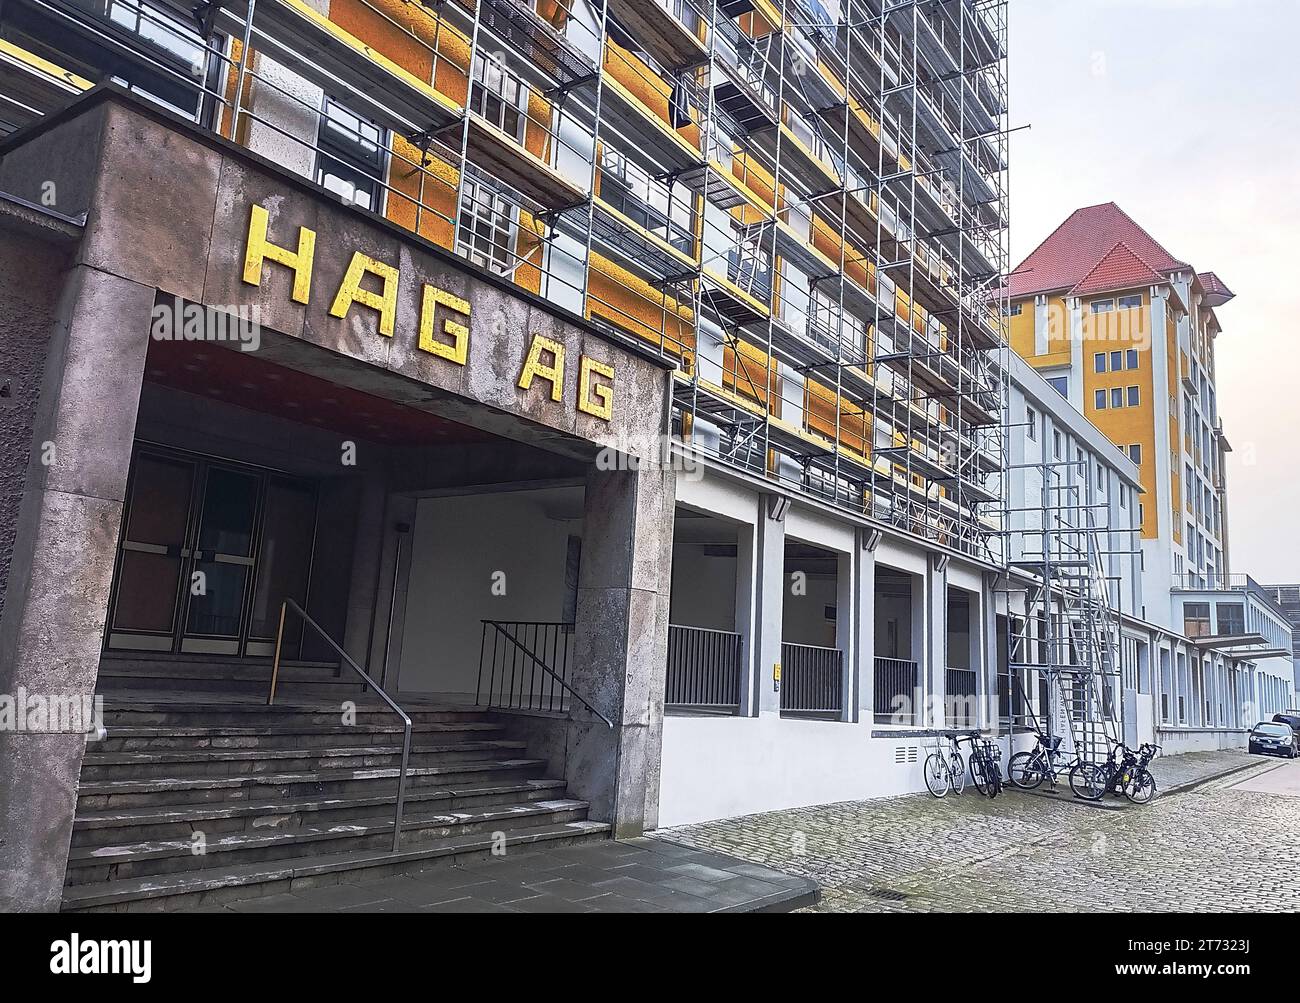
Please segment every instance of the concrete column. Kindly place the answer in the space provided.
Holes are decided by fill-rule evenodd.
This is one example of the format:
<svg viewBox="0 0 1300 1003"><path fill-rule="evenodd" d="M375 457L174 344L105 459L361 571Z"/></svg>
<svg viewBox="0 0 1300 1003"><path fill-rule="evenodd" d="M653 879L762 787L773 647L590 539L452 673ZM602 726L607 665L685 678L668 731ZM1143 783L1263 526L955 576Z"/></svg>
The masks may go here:
<svg viewBox="0 0 1300 1003"><path fill-rule="evenodd" d="M54 323L31 440L32 456L18 518L0 634L0 694L16 697L19 690L52 698L86 698L94 694L138 407L154 289L80 265L69 272ZM0 911L59 909L85 739L80 731L28 731L0 729Z"/></svg>
<svg viewBox="0 0 1300 1003"><path fill-rule="evenodd" d="M788 585L785 574L785 519L788 503L783 497L768 495L760 500L755 594L756 612L755 678L756 688L755 704L760 713L780 714L780 694L774 682L775 667L783 661L781 652L784 596Z"/></svg>
<svg viewBox="0 0 1300 1003"><path fill-rule="evenodd" d="M927 693L930 710L929 720L934 728L947 727L944 703L946 694L947 636L947 556L931 554L929 559L924 584L926 630L923 674L928 680Z"/></svg>
<svg viewBox="0 0 1300 1003"><path fill-rule="evenodd" d="M979 650L982 654L978 690L981 695L980 727L996 730L999 723L997 684L997 676L999 665L999 655L997 629L997 608L995 588L997 575L990 572L983 575L982 591L978 597L980 612L979 621L980 627Z"/></svg>
<svg viewBox="0 0 1300 1003"><path fill-rule="evenodd" d="M735 601L736 631L742 638L741 716L750 717L758 713L758 693L756 677L758 663L756 570L757 566L757 531L752 525L740 525L737 530L737 556Z"/></svg>
<svg viewBox="0 0 1300 1003"><path fill-rule="evenodd" d="M841 652L844 665L841 721L852 721L856 719L856 712L858 663L857 628L858 611L856 601L856 555L852 553L837 553L836 646Z"/></svg>
<svg viewBox="0 0 1300 1003"><path fill-rule="evenodd" d="M578 704L570 721L566 778L573 793L591 802L593 817L611 821L617 837L636 836L657 824L675 499L675 475L671 470L646 468L628 471L592 470L587 476L582 559L580 571L571 686L614 724L612 728Z"/></svg>
<svg viewBox="0 0 1300 1003"><path fill-rule="evenodd" d="M857 614L856 632L857 672L856 701L857 714L854 720L874 724L875 606L875 550L880 538L879 531L858 529L857 538L854 602Z"/></svg>

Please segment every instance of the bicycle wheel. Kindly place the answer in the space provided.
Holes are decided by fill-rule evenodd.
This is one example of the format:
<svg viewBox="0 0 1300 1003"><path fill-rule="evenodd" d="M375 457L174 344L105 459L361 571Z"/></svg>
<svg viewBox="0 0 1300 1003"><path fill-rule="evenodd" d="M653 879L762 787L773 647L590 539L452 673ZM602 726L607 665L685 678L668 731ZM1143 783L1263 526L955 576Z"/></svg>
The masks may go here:
<svg viewBox="0 0 1300 1003"><path fill-rule="evenodd" d="M989 779L986 773L986 765L982 756L973 753L969 763L971 778L976 788L981 795L988 795Z"/></svg>
<svg viewBox="0 0 1300 1003"><path fill-rule="evenodd" d="M1039 758L1033 752L1025 751L1011 757L1008 767L1008 777L1013 785L1021 789L1032 790L1040 786L1044 778L1044 772Z"/></svg>
<svg viewBox="0 0 1300 1003"><path fill-rule="evenodd" d="M925 783L931 794L937 798L942 798L948 793L951 780L946 759L937 752L928 756L924 765Z"/></svg>
<svg viewBox="0 0 1300 1003"><path fill-rule="evenodd" d="M951 782L954 793L961 795L964 791L966 780L966 766L962 756L954 751L949 759Z"/></svg>
<svg viewBox="0 0 1300 1003"><path fill-rule="evenodd" d="M1125 786L1124 793L1134 804L1146 804L1155 796L1157 789L1156 781L1149 771L1143 768L1135 770L1129 783Z"/></svg>
<svg viewBox="0 0 1300 1003"><path fill-rule="evenodd" d="M1072 767L1069 774L1070 787L1075 796L1087 801L1100 801L1105 795L1108 784L1108 776L1106 770L1094 763L1088 762L1079 762Z"/></svg>
<svg viewBox="0 0 1300 1003"><path fill-rule="evenodd" d="M999 763L996 757L990 755L986 757L986 773L989 788L987 796L991 799L996 798L1003 788L1003 780Z"/></svg>

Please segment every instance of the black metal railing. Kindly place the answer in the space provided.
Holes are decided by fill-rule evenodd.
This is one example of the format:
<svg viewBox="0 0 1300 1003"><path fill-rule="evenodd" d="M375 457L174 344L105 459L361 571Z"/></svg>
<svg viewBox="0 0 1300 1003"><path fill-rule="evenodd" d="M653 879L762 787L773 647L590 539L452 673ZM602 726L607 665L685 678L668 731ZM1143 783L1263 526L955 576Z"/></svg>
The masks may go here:
<svg viewBox="0 0 1300 1003"><path fill-rule="evenodd" d="M740 713L742 688L742 636L735 633L689 626L669 625L665 703L668 708L732 714Z"/></svg>
<svg viewBox="0 0 1300 1003"><path fill-rule="evenodd" d="M975 670L948 667L945 674L945 707L947 724L951 727L972 727L978 723L977 693L977 674Z"/></svg>
<svg viewBox="0 0 1300 1003"><path fill-rule="evenodd" d="M837 649L789 643L783 643L780 694L781 712L808 714L838 715L842 713L844 700L843 653Z"/></svg>
<svg viewBox="0 0 1300 1003"><path fill-rule="evenodd" d="M876 657L874 661L874 693L873 702L875 723L882 724L916 725L920 719L920 704L918 688L919 676L918 664L914 661L894 658Z"/></svg>
<svg viewBox="0 0 1300 1003"><path fill-rule="evenodd" d="M476 701L476 705L494 709L541 711L563 713L569 710L572 697L612 728L614 723L572 688L568 681L569 669L573 659L574 624L570 622L509 622L484 620Z"/></svg>

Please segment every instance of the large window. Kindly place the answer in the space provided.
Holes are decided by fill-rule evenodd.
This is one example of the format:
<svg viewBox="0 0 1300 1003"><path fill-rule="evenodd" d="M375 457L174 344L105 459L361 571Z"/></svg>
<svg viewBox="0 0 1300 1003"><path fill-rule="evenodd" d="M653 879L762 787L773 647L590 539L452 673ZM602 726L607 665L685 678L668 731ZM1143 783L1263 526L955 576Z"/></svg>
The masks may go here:
<svg viewBox="0 0 1300 1003"><path fill-rule="evenodd" d="M1209 603L1195 602L1184 603L1184 635L1190 638L1207 637L1211 635L1210 616L1210 608Z"/></svg>
<svg viewBox="0 0 1300 1003"><path fill-rule="evenodd" d="M485 181L466 177L459 219L459 234L461 251L470 261L500 274L508 273L513 268L513 206L505 197L489 188Z"/></svg>
<svg viewBox="0 0 1300 1003"><path fill-rule="evenodd" d="M327 98L322 112L316 174L317 182L350 204L376 211L381 209L383 159L385 151L383 129L353 113L337 101Z"/></svg>
<svg viewBox="0 0 1300 1003"><path fill-rule="evenodd" d="M470 100L471 110L518 142L524 142L525 117L522 110L527 96L527 88L520 79L489 55L481 52L475 55L474 66L474 82Z"/></svg>
<svg viewBox="0 0 1300 1003"><path fill-rule="evenodd" d="M1221 602L1216 604L1217 628L1217 635L1237 637L1246 634L1245 613L1243 603L1227 603Z"/></svg>

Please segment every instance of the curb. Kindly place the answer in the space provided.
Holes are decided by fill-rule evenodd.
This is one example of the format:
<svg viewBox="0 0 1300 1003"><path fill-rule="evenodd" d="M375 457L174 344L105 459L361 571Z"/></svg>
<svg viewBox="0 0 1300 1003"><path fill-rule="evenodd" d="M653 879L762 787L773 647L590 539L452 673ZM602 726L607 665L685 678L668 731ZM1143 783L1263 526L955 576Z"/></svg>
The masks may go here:
<svg viewBox="0 0 1300 1003"><path fill-rule="evenodd" d="M1093 802L1074 797L1066 786L1061 794L1038 788L1031 790L1024 790L1009 784L1004 790L1009 790L1019 794L1095 809L1120 812L1145 807L1147 805L1136 805L1126 801L1103 801ZM1165 798L1191 791L1209 783L1226 778L1264 764L1258 760L1252 760L1215 773L1177 784L1157 793L1157 796L1148 804L1154 804Z"/></svg>
<svg viewBox="0 0 1300 1003"><path fill-rule="evenodd" d="M1160 796L1169 796L1188 792L1206 784L1237 774L1258 766L1267 765L1264 760L1252 760L1214 774L1188 781L1170 788ZM1274 768L1281 765L1283 760L1270 766Z"/></svg>

